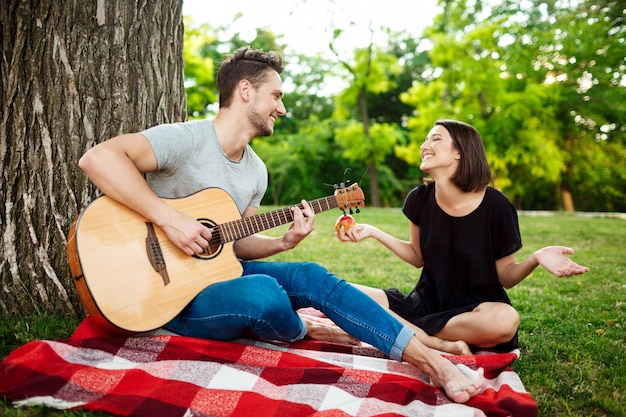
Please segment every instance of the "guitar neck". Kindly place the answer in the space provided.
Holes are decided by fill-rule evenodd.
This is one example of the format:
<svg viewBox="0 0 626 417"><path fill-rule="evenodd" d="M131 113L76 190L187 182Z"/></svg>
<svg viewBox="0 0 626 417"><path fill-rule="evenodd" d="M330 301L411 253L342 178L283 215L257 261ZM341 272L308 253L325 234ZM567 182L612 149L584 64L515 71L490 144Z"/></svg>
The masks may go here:
<svg viewBox="0 0 626 417"><path fill-rule="evenodd" d="M221 243L225 243L246 237L259 232L283 225L294 220L291 206L264 213L221 224L215 227L212 240L217 239ZM331 196L309 201L309 203L315 214L338 207L338 203L335 196ZM302 209L302 205L297 206Z"/></svg>

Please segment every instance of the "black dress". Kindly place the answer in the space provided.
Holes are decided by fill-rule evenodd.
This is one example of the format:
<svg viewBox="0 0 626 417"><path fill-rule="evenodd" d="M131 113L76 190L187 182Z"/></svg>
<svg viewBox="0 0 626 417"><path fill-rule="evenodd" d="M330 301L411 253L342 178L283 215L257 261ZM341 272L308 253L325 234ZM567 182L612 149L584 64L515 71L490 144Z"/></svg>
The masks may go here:
<svg viewBox="0 0 626 417"><path fill-rule="evenodd" d="M420 279L412 292L406 295L395 289L385 290L392 310L432 335L440 331L452 317L472 310L481 303L488 301L511 303L497 276L495 261L518 251L522 246L516 209L502 193L490 187L487 188L482 202L472 213L461 217L450 216L439 207L435 198L435 183L417 186L408 194L404 204L403 211L407 218L420 228L420 243L424 264ZM507 351L518 347L517 333L510 342L497 346L494 350Z"/></svg>

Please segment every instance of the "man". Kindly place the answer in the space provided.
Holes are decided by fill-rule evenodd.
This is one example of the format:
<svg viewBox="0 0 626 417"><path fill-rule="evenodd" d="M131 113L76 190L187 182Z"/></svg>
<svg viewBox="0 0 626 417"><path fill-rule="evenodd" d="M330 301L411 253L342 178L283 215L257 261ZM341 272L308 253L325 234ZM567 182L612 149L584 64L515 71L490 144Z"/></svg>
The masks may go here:
<svg viewBox="0 0 626 417"><path fill-rule="evenodd" d="M221 64L216 78L220 92L219 112L213 121L207 120L156 126L139 133L121 135L104 142L87 151L78 164L103 193L140 214L163 230L174 244L188 255L201 254L208 246L213 232L193 218L174 209L160 198L180 198L209 187L219 187L230 193L243 217L255 215L268 185L266 167L248 144L254 137L272 135L276 118L285 114L281 73L284 65L281 56L243 47ZM294 222L282 237L273 238L256 234L236 241L233 248L243 267L242 277L209 285L177 316L164 328L181 335L226 340L234 338L249 330L265 340L295 341L307 336L355 344L362 340L375 346L394 359L408 361L428 373L433 383L442 388L453 401L465 402L480 390L481 381L472 381L447 360L423 344L411 330L401 324L362 292L313 263L284 263L255 261L295 247L314 229L315 213L304 199L301 208L292 207ZM316 307L354 338L333 327L319 328L303 321L295 310L305 307ZM448 350L463 349L449 341Z"/></svg>

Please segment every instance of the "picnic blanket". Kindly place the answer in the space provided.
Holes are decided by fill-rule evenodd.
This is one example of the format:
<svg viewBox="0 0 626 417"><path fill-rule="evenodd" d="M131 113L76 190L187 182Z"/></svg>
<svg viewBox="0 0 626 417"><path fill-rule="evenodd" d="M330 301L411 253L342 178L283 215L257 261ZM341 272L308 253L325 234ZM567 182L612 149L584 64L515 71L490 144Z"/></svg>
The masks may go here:
<svg viewBox="0 0 626 417"><path fill-rule="evenodd" d="M452 403L442 391L430 385L427 376L410 364L393 361L371 346L353 346L307 340L289 344L263 341L247 338L226 342L163 334L132 336L113 333L99 326L93 318L87 317L68 340L35 340L15 350L0 363L0 395L16 407L38 405L59 409L79 409L105 412L116 415L145 417L162 416L284 417L417 416L504 416L537 417L538 407L510 365L519 357L519 351L502 354L480 353L474 356L447 356L454 362L473 369L484 368L487 389L463 405Z"/></svg>

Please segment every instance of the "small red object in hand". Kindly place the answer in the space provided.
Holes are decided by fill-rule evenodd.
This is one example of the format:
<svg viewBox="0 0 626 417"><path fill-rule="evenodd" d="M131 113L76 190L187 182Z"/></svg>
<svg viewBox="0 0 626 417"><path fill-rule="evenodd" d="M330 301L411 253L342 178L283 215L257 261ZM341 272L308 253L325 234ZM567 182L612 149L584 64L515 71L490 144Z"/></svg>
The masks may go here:
<svg viewBox="0 0 626 417"><path fill-rule="evenodd" d="M343 226L343 230L345 234L349 229L357 224L354 218L350 215L341 215L337 220L335 224L335 229L338 234Z"/></svg>

